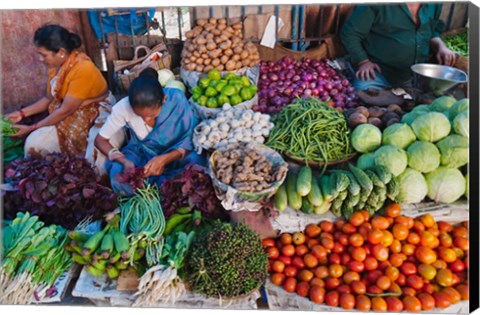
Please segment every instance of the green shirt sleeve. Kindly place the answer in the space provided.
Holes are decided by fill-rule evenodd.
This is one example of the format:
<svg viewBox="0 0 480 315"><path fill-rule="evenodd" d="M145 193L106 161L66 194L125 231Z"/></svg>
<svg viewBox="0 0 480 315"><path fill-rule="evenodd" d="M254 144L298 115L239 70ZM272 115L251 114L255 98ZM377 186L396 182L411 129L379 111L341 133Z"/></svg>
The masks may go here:
<svg viewBox="0 0 480 315"><path fill-rule="evenodd" d="M440 34L444 31L445 27L445 23L440 19L440 17L442 10L442 4L437 4L439 5L435 5L435 12L434 14L435 24L432 35L432 38L436 37L440 37Z"/></svg>
<svg viewBox="0 0 480 315"><path fill-rule="evenodd" d="M375 18L375 14L370 6L356 6L351 15L344 24L340 33L341 40L346 50L350 55L352 64L356 65L362 61L369 58L367 53L363 47L362 42L369 34Z"/></svg>

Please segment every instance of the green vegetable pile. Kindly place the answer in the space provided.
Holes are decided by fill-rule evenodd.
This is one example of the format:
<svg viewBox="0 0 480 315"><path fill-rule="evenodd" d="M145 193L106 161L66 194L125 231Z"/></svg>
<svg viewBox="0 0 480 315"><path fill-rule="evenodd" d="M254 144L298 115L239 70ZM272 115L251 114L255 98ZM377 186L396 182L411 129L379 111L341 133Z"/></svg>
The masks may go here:
<svg viewBox="0 0 480 315"><path fill-rule="evenodd" d="M289 154L295 158L307 161L323 162L324 163L340 160L350 155L355 152L350 144L349 131L345 117L342 113L315 98L299 99L294 103L282 109L280 113L276 115L273 121L275 125L271 131L266 145L280 152Z"/></svg>
<svg viewBox="0 0 480 315"><path fill-rule="evenodd" d="M468 35L468 31L466 30L462 32L455 35L444 37L442 39L449 49L456 53L457 53L464 57L469 55Z"/></svg>
<svg viewBox="0 0 480 315"><path fill-rule="evenodd" d="M215 297L234 297L249 293L263 284L268 274L267 270L268 258L263 250L260 238L243 223L233 224L223 223L216 221L210 226L201 229L196 235L187 257L186 264L187 281L192 291Z"/></svg>
<svg viewBox="0 0 480 315"><path fill-rule="evenodd" d="M251 99L255 96L258 90L257 86L251 83L247 76L240 76L240 77L233 73L228 73L222 79L220 72L216 69L209 70L209 72L207 77L200 79L197 86L192 89L192 99L201 106L212 108L218 108L227 103L234 106Z"/></svg>
<svg viewBox="0 0 480 315"><path fill-rule="evenodd" d="M0 304L29 304L56 293L56 289L52 286L59 276L67 270L72 263L70 256L63 248L67 241L67 235L65 229L57 225L44 226L45 224L39 220L38 216L30 216L29 212L19 212L14 220L5 222L3 229L2 238L0 277Z"/></svg>
<svg viewBox="0 0 480 315"><path fill-rule="evenodd" d="M16 133L18 131L12 127L13 123L1 117L0 122L2 138L3 162L5 164L13 161L19 159L23 158L24 154L24 148L23 141L18 138L13 138L9 136Z"/></svg>
<svg viewBox="0 0 480 315"><path fill-rule="evenodd" d="M431 105L418 105L409 113L403 116L401 122L390 126L383 131L382 138L382 146L359 157L356 166L366 171L378 165L384 166L398 179L400 191L395 201L404 204L418 203L424 200L427 196L433 201L443 203L452 203L467 194L465 185L466 166L469 160L469 103L468 99L457 100L448 96L443 96L434 100ZM352 134L357 134L355 129Z"/></svg>

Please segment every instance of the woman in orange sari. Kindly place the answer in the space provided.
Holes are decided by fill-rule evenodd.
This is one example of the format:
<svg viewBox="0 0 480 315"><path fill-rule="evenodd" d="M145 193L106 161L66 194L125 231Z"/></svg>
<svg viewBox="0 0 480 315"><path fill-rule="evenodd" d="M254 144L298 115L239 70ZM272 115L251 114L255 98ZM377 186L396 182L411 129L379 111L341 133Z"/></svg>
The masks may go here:
<svg viewBox="0 0 480 315"><path fill-rule="evenodd" d="M104 157L99 159L100 152L93 149L93 140L111 110L111 106L115 103L115 99L108 89L106 81L100 71L85 53L79 51L81 40L79 36L58 25L47 25L40 28L35 32L34 40L40 60L49 68L49 77L46 95L35 103L6 115L6 119L16 123L20 122L23 118L47 111L49 116L31 126L19 124L14 125L18 130L14 136L28 136L25 143L25 149L26 155L37 154L44 155L55 152L84 156L93 164L99 166L99 172L103 174ZM112 139L113 142L122 142L122 135L118 135L116 139ZM90 156L85 156L88 150ZM90 144L87 138L92 139Z"/></svg>

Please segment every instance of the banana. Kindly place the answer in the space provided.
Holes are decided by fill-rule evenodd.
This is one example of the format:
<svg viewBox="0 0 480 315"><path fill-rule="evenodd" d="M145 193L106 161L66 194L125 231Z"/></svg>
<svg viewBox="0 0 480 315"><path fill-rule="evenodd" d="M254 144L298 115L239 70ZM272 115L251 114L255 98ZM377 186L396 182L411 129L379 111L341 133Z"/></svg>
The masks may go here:
<svg viewBox="0 0 480 315"><path fill-rule="evenodd" d="M178 226L186 221L190 219L191 220L193 216L193 214L192 213L186 214L176 214L178 213L174 214L167 220L165 230L165 234L168 235L172 233L175 229Z"/></svg>
<svg viewBox="0 0 480 315"><path fill-rule="evenodd" d="M138 261L139 260L143 257L144 257L145 253L145 249L139 248L138 247L134 254L133 259L134 261Z"/></svg>
<svg viewBox="0 0 480 315"><path fill-rule="evenodd" d="M87 255L90 254L96 250L100 245L100 244L108 229L108 227L103 230L95 234L88 239L84 244L82 252L83 255Z"/></svg>
<svg viewBox="0 0 480 315"><path fill-rule="evenodd" d="M192 208L188 207L184 207L177 209L176 213L181 214L187 214L192 212Z"/></svg>
<svg viewBox="0 0 480 315"><path fill-rule="evenodd" d="M81 242L85 242L89 239L89 235L87 233L79 231L68 231L68 237L72 240Z"/></svg>
<svg viewBox="0 0 480 315"><path fill-rule="evenodd" d="M114 245L113 242L113 238L111 234L109 233L110 234L106 234L102 240L101 245L101 257L104 259L108 259L113 250Z"/></svg>
<svg viewBox="0 0 480 315"><path fill-rule="evenodd" d="M114 231L113 234L113 241L115 249L115 250L123 255L125 254L123 253L128 253L129 247L130 246L129 242L127 238L122 232L118 231Z"/></svg>
<svg viewBox="0 0 480 315"><path fill-rule="evenodd" d="M108 261L106 260L99 260L98 262L90 264L97 269L102 271L103 272L105 271L106 267Z"/></svg>
<svg viewBox="0 0 480 315"><path fill-rule="evenodd" d="M81 265L85 265L89 263L89 261L84 258L77 253L73 253L72 256L72 260L76 263Z"/></svg>
<svg viewBox="0 0 480 315"><path fill-rule="evenodd" d="M106 271L108 278L113 279L114 279L118 278L119 274L119 273L118 269L111 265L107 265L106 267Z"/></svg>
<svg viewBox="0 0 480 315"><path fill-rule="evenodd" d="M117 270L123 270L127 269L129 264L128 261L118 260L114 265Z"/></svg>
<svg viewBox="0 0 480 315"><path fill-rule="evenodd" d="M99 270L92 265L87 265L86 269L87 271L87 272L96 277L99 277L103 275L104 271Z"/></svg>
<svg viewBox="0 0 480 315"><path fill-rule="evenodd" d="M109 258L109 263L112 264L116 263L121 257L121 254L117 252L114 253L116 254L111 255L110 260Z"/></svg>

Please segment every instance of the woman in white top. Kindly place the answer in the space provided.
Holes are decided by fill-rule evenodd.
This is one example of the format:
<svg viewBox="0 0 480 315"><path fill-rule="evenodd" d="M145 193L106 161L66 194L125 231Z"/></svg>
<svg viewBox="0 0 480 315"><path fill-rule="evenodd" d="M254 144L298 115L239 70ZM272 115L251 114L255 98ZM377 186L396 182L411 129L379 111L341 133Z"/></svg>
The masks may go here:
<svg viewBox="0 0 480 315"><path fill-rule="evenodd" d="M111 114L95 139L95 145L100 151L108 156L109 160L106 164L106 168L109 173L113 190L120 194L129 195L133 194L133 186L118 181L116 175L127 170L140 167L144 168L144 176L148 178L149 182L159 185L166 179L182 171L186 164L198 164L205 165L205 160L193 151L192 135L194 127L198 124L198 120L189 105L184 93L177 89L162 89L157 78L151 76L158 73L152 69L144 72L132 82L129 91L129 96L121 100L114 106ZM111 145L109 139L122 128L127 128L130 137L127 145L119 150Z"/></svg>

